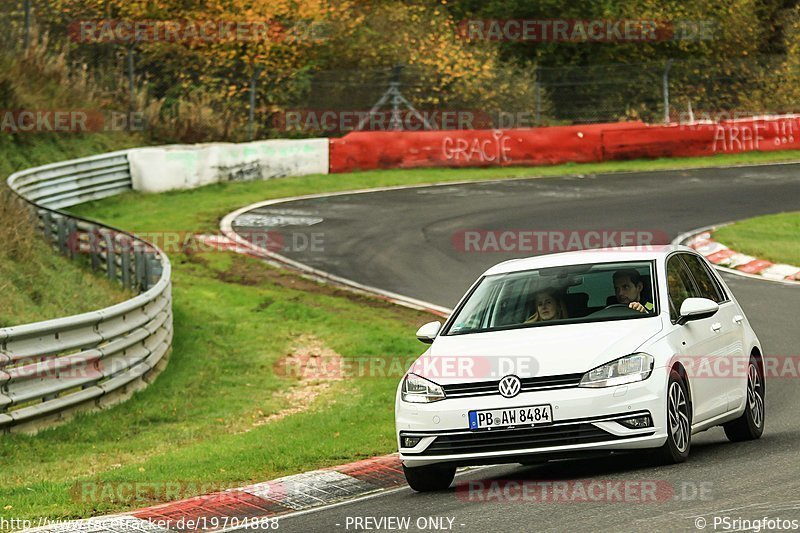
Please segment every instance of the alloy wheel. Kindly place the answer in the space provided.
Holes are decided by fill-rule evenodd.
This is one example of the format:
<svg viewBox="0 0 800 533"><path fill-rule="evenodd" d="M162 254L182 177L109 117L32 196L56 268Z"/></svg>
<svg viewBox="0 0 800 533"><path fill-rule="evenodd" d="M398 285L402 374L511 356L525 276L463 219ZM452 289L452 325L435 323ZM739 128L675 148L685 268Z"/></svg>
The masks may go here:
<svg viewBox="0 0 800 533"><path fill-rule="evenodd" d="M764 408L763 389L760 375L758 370L754 363L749 364L747 390L748 402L754 424L758 429L762 426L764 418Z"/></svg>
<svg viewBox="0 0 800 533"><path fill-rule="evenodd" d="M671 382L668 394L668 414L670 431L671 437L678 451L682 453L687 449L690 436L690 427L688 410L688 406L683 388L679 382Z"/></svg>

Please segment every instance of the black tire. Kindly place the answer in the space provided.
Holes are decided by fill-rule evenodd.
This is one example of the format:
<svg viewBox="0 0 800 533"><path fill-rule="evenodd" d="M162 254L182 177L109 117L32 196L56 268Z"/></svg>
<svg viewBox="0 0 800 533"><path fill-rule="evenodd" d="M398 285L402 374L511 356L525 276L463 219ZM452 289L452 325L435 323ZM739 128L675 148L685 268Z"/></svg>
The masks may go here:
<svg viewBox="0 0 800 533"><path fill-rule="evenodd" d="M667 386L667 440L657 451L657 457L660 464L674 464L681 463L687 460L691 447L691 424L692 416L687 384L678 372L671 370Z"/></svg>
<svg viewBox="0 0 800 533"><path fill-rule="evenodd" d="M722 425L729 441L735 442L758 439L763 433L765 422L765 384L763 368L757 359L751 355L748 367L747 396L744 413L737 419Z"/></svg>
<svg viewBox="0 0 800 533"><path fill-rule="evenodd" d="M408 484L412 489L418 492L427 492L443 490L448 488L454 479L456 468L445 466L434 465L421 467L409 468L403 465L403 470Z"/></svg>

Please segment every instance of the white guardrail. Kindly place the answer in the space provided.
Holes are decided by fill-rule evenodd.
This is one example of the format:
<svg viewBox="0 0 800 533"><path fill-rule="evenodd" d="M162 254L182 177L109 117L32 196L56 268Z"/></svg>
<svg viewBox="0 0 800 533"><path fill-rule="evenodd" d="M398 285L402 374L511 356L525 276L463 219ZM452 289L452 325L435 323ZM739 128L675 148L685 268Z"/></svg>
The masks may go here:
<svg viewBox="0 0 800 533"><path fill-rule="evenodd" d="M131 189L131 176L127 150L47 165L18 172L7 178L10 188L35 207L39 229L59 253L84 263L139 294L126 301L100 310L62 318L0 329L0 431L34 431L62 421L78 411L97 409L123 401L150 382L166 365L172 338L171 266L168 257L155 246L126 232L60 211L64 207L117 194Z"/></svg>

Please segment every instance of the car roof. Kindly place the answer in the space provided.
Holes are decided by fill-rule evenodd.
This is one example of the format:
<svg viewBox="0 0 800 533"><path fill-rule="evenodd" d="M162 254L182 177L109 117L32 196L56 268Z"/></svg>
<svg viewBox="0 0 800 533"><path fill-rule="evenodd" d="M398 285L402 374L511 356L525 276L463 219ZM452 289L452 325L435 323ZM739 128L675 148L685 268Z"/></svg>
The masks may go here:
<svg viewBox="0 0 800 533"><path fill-rule="evenodd" d="M640 246L605 248L565 252L509 260L495 265L484 272L485 276L543 268L580 264L612 262L643 261L650 261L660 259L675 251L694 252L691 248L681 245L655 245L651 246Z"/></svg>

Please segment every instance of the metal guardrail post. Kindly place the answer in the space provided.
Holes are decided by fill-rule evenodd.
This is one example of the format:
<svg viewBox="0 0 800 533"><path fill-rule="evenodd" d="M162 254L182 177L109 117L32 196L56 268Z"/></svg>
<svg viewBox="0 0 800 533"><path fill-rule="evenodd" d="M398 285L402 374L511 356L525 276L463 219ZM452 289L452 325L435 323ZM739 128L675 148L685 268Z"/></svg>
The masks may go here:
<svg viewBox="0 0 800 533"><path fill-rule="evenodd" d="M144 253L135 243L134 248L134 256L135 288L138 290L144 290L145 286L144 281L144 271L145 259L143 253Z"/></svg>
<svg viewBox="0 0 800 533"><path fill-rule="evenodd" d="M143 263L144 268L143 271L143 290L149 288L150 284L150 270L151 272L150 257L145 256Z"/></svg>
<svg viewBox="0 0 800 533"><path fill-rule="evenodd" d="M673 64L674 60L673 59L669 59L666 64L662 77L662 89L664 105L664 123L669 125L670 119L670 109L669 86L669 73Z"/></svg>
<svg viewBox="0 0 800 533"><path fill-rule="evenodd" d="M106 274L109 280L116 280L116 270L115 251L113 239L109 232L104 232L103 236L106 246Z"/></svg>
<svg viewBox="0 0 800 533"><path fill-rule="evenodd" d="M57 224L57 247L60 254L65 255L67 254L67 231L66 220L62 215L56 218Z"/></svg>
<svg viewBox="0 0 800 533"><path fill-rule="evenodd" d="M131 251L126 240L121 245L121 278L123 287L127 289L131 289L130 262L130 257Z"/></svg>
<svg viewBox="0 0 800 533"><path fill-rule="evenodd" d="M156 280L160 278L162 274L162 267L160 262L156 258L152 258L151 263L152 263L151 268L152 275Z"/></svg>
<svg viewBox="0 0 800 533"><path fill-rule="evenodd" d="M100 244L98 236L97 228L93 228L87 232L89 247L89 252L91 260L91 265L93 272L97 272L100 268Z"/></svg>
<svg viewBox="0 0 800 533"><path fill-rule="evenodd" d="M43 223L43 227L45 239L48 244L52 244L53 239L52 234L52 215L50 211L45 210L41 214L41 219Z"/></svg>
<svg viewBox="0 0 800 533"><path fill-rule="evenodd" d="M77 222L73 219L66 219L67 239L67 248L70 259L76 259L79 255L80 239L77 230Z"/></svg>

